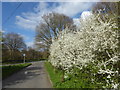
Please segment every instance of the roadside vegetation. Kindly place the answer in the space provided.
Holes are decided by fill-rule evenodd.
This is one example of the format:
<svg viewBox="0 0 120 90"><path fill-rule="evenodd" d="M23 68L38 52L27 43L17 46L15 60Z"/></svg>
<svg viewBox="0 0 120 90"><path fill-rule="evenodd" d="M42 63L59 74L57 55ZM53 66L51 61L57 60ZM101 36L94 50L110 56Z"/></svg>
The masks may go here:
<svg viewBox="0 0 120 90"><path fill-rule="evenodd" d="M41 51L38 49L36 49L32 47L28 47L24 41L24 38L19 34L11 32L12 33L7 33L1 32L0 31L0 36L1 34L2 33L2 36L0 38L2 37L2 39L0 42L0 46L2 46L2 55L1 53L2 57L2 62L3 64L12 63L23 63L24 61L25 58L25 62L40 61L46 58L47 58L47 52L45 51Z"/></svg>
<svg viewBox="0 0 120 90"><path fill-rule="evenodd" d="M30 63L26 63L24 64L13 65L5 66L1 66L2 70L2 79L4 79L16 72L19 71L24 68L32 64Z"/></svg>
<svg viewBox="0 0 120 90"><path fill-rule="evenodd" d="M119 69L120 69L119 63L120 65L120 60L118 51L119 47L118 44L118 40L117 36L119 36L117 30L118 32L117 24L111 19L107 22L103 22L98 16L90 15L92 16L88 19L87 17L86 21L82 21L81 27L80 30L82 31L73 32L76 34L70 33L72 32L67 32L70 29L66 29L66 32L64 32L64 30L60 36L59 36L57 40L55 38L53 41L50 48L50 57L49 61L54 67L59 69L63 71L64 73L64 83L59 83L57 84L58 88L60 84L61 87L70 88L118 88L120 84L120 79L119 75L120 71ZM99 21L96 20L99 19Z"/></svg>
<svg viewBox="0 0 120 90"><path fill-rule="evenodd" d="M50 63L46 61L45 63L45 67L48 73L53 85L53 87L57 87L58 83L62 82L61 81L61 79L63 72L62 70L59 70L53 67Z"/></svg>
<svg viewBox="0 0 120 90"><path fill-rule="evenodd" d="M78 26L74 25L74 23L73 18L70 18L70 17L60 13L54 12L50 12L42 16L42 23L40 23L36 26L35 43L36 48L26 47L25 43L23 39L19 34L11 33L10 33L3 35L3 39L2 48L3 53L2 55L3 63L9 61L10 63L13 59L15 63L19 59L24 61L24 57L27 60L38 60L41 58L50 58L45 62L45 66L48 72L54 88L111 88L120 89L120 26L119 28L120 19L119 17L120 13L118 8L120 8L120 3L118 2L99 2L89 11L89 15L87 16L80 17L79 22L80 22ZM15 72L31 64L20 64L22 65L4 66L3 69L3 78L5 78Z"/></svg>
<svg viewBox="0 0 120 90"><path fill-rule="evenodd" d="M76 68L73 69L73 73L70 73L65 77L63 77L64 73L62 70L55 68L50 64L52 63L46 62L45 61L45 65L47 72L48 70L48 73L53 85L53 88L101 88L102 86L103 85L99 82L103 81L101 80L106 78L101 78L101 76L100 78L98 74L98 76L93 76L93 75L89 73L88 73L91 69L91 67L94 69L90 72L93 73L91 72L96 72L97 68L96 70L93 66L91 66L93 64L91 64L86 68L82 70L80 70ZM91 82L91 78L95 77L93 78L95 78L99 77L97 80L96 79L95 83ZM64 78L64 80L62 79Z"/></svg>
<svg viewBox="0 0 120 90"><path fill-rule="evenodd" d="M80 18L80 23L79 27L75 30L74 31L69 28L68 27L61 31L60 32L55 38L52 38L52 43L49 50L50 52L49 60L48 61L50 64L47 65L52 65L50 71L54 72L52 74L48 71L50 74L51 80L53 81L53 87L64 88L116 88L120 88L120 65L119 67L120 61L120 46L119 48L120 42L120 38L118 23L118 14L114 12L114 14L111 14L111 9L109 6L110 9L105 9L105 7L99 9L95 12L89 12L92 14L85 18ZM116 3L108 3L108 5L112 5L114 6L118 4ZM61 77L54 80L54 79L51 78L55 78L58 76L56 75L61 76ZM99 3L107 6L107 3ZM61 70L62 74L59 74ZM61 78L61 82L60 79L60 78Z"/></svg>
<svg viewBox="0 0 120 90"><path fill-rule="evenodd" d="M25 62L23 61L25 60L9 60L7 61L2 63L3 65L10 64L17 64ZM31 60L26 60L24 61L28 63L30 62L39 61L44 61L49 60L47 58L43 58L43 59Z"/></svg>

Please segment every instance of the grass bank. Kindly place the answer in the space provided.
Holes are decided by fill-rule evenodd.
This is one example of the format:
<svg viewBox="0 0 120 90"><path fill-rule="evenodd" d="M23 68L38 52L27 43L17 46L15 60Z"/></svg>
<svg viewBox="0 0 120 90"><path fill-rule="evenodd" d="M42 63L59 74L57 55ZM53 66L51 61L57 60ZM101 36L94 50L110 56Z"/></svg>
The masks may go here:
<svg viewBox="0 0 120 90"><path fill-rule="evenodd" d="M64 73L60 70L55 69L50 63L46 61L45 63L45 67L49 75L52 82L54 88L56 88L59 83L61 82L61 78L63 74Z"/></svg>
<svg viewBox="0 0 120 90"><path fill-rule="evenodd" d="M2 61L3 66L5 64L12 64L23 63L24 62L24 60L6 60L7 61ZM49 59L45 58L40 58L42 59L34 59L26 60L25 59L25 62L29 62L28 63L30 62L41 61L47 61Z"/></svg>
<svg viewBox="0 0 120 90"><path fill-rule="evenodd" d="M16 72L32 64L30 63L26 63L24 64L12 65L6 66L2 66L2 79L4 79Z"/></svg>
<svg viewBox="0 0 120 90"><path fill-rule="evenodd" d="M98 76L95 76L90 73L88 73L89 69L94 66L90 66L85 69L81 70L75 68L74 70L73 68L73 72L72 74L68 74L66 78L64 78L64 81L62 81L63 73L61 70L57 69L54 68L49 62L45 62L45 65L46 69L48 72L53 85L53 88L90 88L88 89L93 88L101 88L102 86L103 85L98 82L102 79L100 78L96 80L98 81L95 81L96 83L91 82L91 78L95 78ZM97 69L96 68L92 70L94 70L94 73Z"/></svg>

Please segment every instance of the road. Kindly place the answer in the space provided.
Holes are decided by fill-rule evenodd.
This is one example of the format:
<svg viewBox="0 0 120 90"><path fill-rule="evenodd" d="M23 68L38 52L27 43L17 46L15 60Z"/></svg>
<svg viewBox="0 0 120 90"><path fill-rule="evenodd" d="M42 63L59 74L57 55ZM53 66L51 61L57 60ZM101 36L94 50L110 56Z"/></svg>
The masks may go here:
<svg viewBox="0 0 120 90"><path fill-rule="evenodd" d="M9 77L4 80L3 79L2 86L4 88L51 88L52 86L49 79L46 71L44 66L44 62L38 61L40 62L33 62L32 65L29 66L16 73Z"/></svg>

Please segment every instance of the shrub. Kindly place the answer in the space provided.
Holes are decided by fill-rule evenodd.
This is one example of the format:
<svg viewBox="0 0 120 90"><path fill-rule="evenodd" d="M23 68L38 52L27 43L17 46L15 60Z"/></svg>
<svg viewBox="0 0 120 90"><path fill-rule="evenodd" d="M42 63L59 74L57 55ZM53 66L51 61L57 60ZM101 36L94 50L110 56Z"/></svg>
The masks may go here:
<svg viewBox="0 0 120 90"><path fill-rule="evenodd" d="M118 87L119 83L118 79L119 75L119 67L114 65L116 65L116 63L119 63L118 51L117 51L119 47L118 46L119 41L118 40L118 26L116 21L115 18L111 18L111 19L105 21L100 18L99 15L100 14L96 15L93 14L88 18L84 20L85 19L80 19L81 23L79 28L76 32L72 32L67 29L67 28L63 31L61 33L57 39L53 39L52 44L50 48L50 61L52 65L63 70L67 73L72 73L73 69L73 67L78 68L81 70L86 70L85 67L86 69L91 62L97 69L97 70L95 73L92 67L93 66L89 67L90 69L89 73L96 75L100 76L96 78L94 78L98 81L100 80L99 77L102 77L103 83L101 82L102 86L106 88L114 88ZM105 16L107 17L108 15L106 14Z"/></svg>

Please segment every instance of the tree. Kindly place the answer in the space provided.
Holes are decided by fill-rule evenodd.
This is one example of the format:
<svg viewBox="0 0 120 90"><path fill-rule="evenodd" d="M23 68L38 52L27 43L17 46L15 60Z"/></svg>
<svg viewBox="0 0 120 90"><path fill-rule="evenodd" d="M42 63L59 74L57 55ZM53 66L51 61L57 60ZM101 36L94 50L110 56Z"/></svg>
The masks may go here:
<svg viewBox="0 0 120 90"><path fill-rule="evenodd" d="M8 59L12 60L19 59L18 57L20 57L21 53L20 55L20 50L25 49L26 48L26 44L25 44L23 39L19 34L13 33L8 33L4 35L3 38L3 49L2 47L3 53L3 57L4 59L7 55L4 54L9 52L10 57L6 59Z"/></svg>
<svg viewBox="0 0 120 90"><path fill-rule="evenodd" d="M2 44L1 46L2 38L2 29L0 32L0 50L2 50ZM2 56L2 51L0 51L0 56ZM0 58L0 63L2 59L3 58Z"/></svg>
<svg viewBox="0 0 120 90"><path fill-rule="evenodd" d="M0 31L0 43L2 39L2 31Z"/></svg>
<svg viewBox="0 0 120 90"><path fill-rule="evenodd" d="M101 18L102 20L103 18L103 21L109 20L109 19L114 17L118 17L119 13L119 12L118 8L119 4L118 2L98 2L93 6L92 10L94 14L98 14L98 12ZM105 14L107 14L109 15L105 17Z"/></svg>
<svg viewBox="0 0 120 90"><path fill-rule="evenodd" d="M73 19L63 14L55 13L50 13L43 15L42 20L43 18L43 22L39 24L36 28L36 45L40 48L44 48L45 50L49 48L49 47L52 42L52 38L57 38L60 32L66 28L67 27L70 29L75 30L76 27L73 23Z"/></svg>
<svg viewBox="0 0 120 90"><path fill-rule="evenodd" d="M11 49L15 50L19 50L25 48L26 46L24 42L22 37L18 34L14 33L9 33L5 35L4 39L4 43L10 47Z"/></svg>
<svg viewBox="0 0 120 90"><path fill-rule="evenodd" d="M118 49L118 55L120 52L120 29L119 31L120 27L120 9L119 11L120 7L120 1L118 2L97 2L93 8L92 10L94 14L95 12L95 14L98 13L100 14L100 16L104 21L109 20L112 18L115 18L111 20L114 21L118 23L118 29L119 27L118 32L119 34L118 37L119 40L118 47L117 51ZM105 17L105 14L107 14L109 15Z"/></svg>
<svg viewBox="0 0 120 90"><path fill-rule="evenodd" d="M102 10L104 10L104 13L106 12L107 13L114 14L118 13L118 2L97 2L92 9L93 12L96 13L101 12L99 11L103 12Z"/></svg>
<svg viewBox="0 0 120 90"><path fill-rule="evenodd" d="M39 60L47 57L44 57L44 56L43 52L36 50L35 49L31 47L27 47L27 50L22 50L21 52L26 55L25 57L26 61L34 61Z"/></svg>
<svg viewBox="0 0 120 90"><path fill-rule="evenodd" d="M92 14L89 18L85 19L82 20L82 18L79 20L81 21L80 26L76 34L70 33L68 32L67 34L64 30L62 34L61 33L57 40L53 40L53 41L50 47L50 57L49 62L56 68L62 69L65 73L66 78L68 75L68 78L71 72L71 75L78 74L73 72L77 70L76 68L77 68L81 71L77 71L79 76L80 73L78 72L86 73L90 73L89 78L93 78L89 80L94 83L95 87L98 87L97 83L99 82L99 85L103 87L101 88L118 88L118 85L120 85L118 77L119 77L120 59L117 54L117 48L118 41L117 37L118 35L117 30L118 32L117 26L118 28L117 23L110 19L108 23L108 21L105 22L97 15ZM110 77L108 81L108 75L110 76ZM94 85L89 85L92 86ZM117 70L117 74L116 72Z"/></svg>

